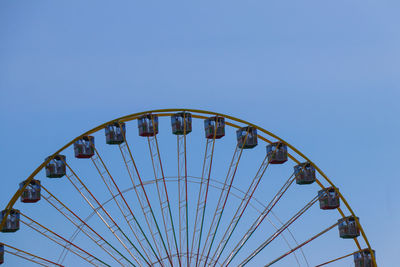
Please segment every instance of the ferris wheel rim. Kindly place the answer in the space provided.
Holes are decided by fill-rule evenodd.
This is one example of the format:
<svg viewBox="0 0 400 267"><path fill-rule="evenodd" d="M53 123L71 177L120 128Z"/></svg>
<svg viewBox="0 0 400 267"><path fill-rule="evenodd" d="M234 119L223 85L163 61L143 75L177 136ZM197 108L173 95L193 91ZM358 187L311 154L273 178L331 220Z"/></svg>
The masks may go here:
<svg viewBox="0 0 400 267"><path fill-rule="evenodd" d="M341 192L337 188L330 178L312 161L299 150L283 139L269 131L257 125L252 123L227 114L204 110L199 109L181 108L170 108L168 109L155 109L126 115L109 121L99 125L73 139L50 156L31 173L25 181L25 185L19 188L7 204L5 215L0 223L0 230L4 227L8 215L10 211L14 206L19 197L20 197L25 189L34 178L46 165L49 162L57 155L72 145L76 141L86 135L89 135L103 129L106 126L112 123L119 122L127 122L135 120L141 116L149 113L161 116L169 116L176 112L192 112L205 115L220 116L241 124L252 126L263 133L283 143L304 160L310 163L315 169L325 180L329 184L337 191L339 197L355 220L360 230L361 235L371 254L372 260L376 267L376 259L371 246L363 228L359 220L354 211ZM339 206L337 209L342 218L347 217ZM292 154L288 153L288 156L295 162L299 164L299 160L295 158ZM362 249L357 238L353 238L354 241L360 251ZM242 126L230 123L226 124L237 129ZM323 190L325 188L317 177L316 182ZM194 114L193 117L201 119L206 117ZM271 141L266 138L258 137L271 144Z"/></svg>

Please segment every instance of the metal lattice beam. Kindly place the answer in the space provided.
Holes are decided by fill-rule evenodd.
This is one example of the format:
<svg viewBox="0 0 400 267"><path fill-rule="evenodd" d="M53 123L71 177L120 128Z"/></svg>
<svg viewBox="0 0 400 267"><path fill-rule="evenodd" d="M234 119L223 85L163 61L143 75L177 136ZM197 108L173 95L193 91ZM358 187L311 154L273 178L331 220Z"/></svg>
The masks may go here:
<svg viewBox="0 0 400 267"><path fill-rule="evenodd" d="M64 266L57 263L44 258L40 257L36 255L25 251L14 247L10 245L2 243L6 248L5 252L18 257L22 258L26 260L42 266L57 266L64 267Z"/></svg>
<svg viewBox="0 0 400 267"><path fill-rule="evenodd" d="M277 258L266 265L264 266L266 267L270 266L279 261L285 257L289 255L302 247L307 244L324 234L330 230L338 225L338 223L336 223L334 224L315 235L306 241L304 242Z"/></svg>
<svg viewBox="0 0 400 267"><path fill-rule="evenodd" d="M223 213L226 204L228 199L229 195L236 173L240 160L243 150L243 145L241 149L237 144L230 164L224 184L224 186L221 192L214 214L209 231L206 238L201 255L204 256L204 252L206 254L204 266L206 266L212 247ZM247 131L244 141L245 144L249 133L248 131Z"/></svg>
<svg viewBox="0 0 400 267"><path fill-rule="evenodd" d="M129 176L135 192L137 198L141 208L153 241L157 252L157 261L162 265L164 265L163 260L162 261L163 256L161 248L164 248L168 260L170 258L168 252L167 248L160 230L159 224L154 214L154 212L148 197L142 180L140 175L130 148L124 132L121 130L123 132L124 142L118 146L119 148L127 170Z"/></svg>
<svg viewBox="0 0 400 267"><path fill-rule="evenodd" d="M135 246L135 250L137 253L136 257L141 257L147 265L151 265L150 262L154 261L154 258L149 256L149 253L153 253L153 255L156 259L158 258L157 254L154 249L147 237L142 227L136 218L126 200L111 174L104 162L97 149L95 149L95 155L91 159L103 181L118 207L126 222L142 250L142 252Z"/></svg>
<svg viewBox="0 0 400 267"><path fill-rule="evenodd" d="M130 264L128 259L120 252L99 234L83 220L78 216L69 208L54 195L45 187L42 184L41 187L44 191L41 192L42 198L58 211L61 214L70 221L73 225L79 229L96 244L104 251L109 255L117 262L122 266ZM62 262L65 257L67 253L67 249L64 249L59 258Z"/></svg>
<svg viewBox="0 0 400 267"><path fill-rule="evenodd" d="M268 205L254 222L241 239L234 248L227 258L223 261L223 265L228 265L237 254L244 245L257 229L264 219L265 219L272 209L277 203L288 189L295 179L293 178L294 174L293 173L282 187L277 193Z"/></svg>
<svg viewBox="0 0 400 267"><path fill-rule="evenodd" d="M278 236L285 230L295 221L311 207L312 207L312 205L318 201L318 196L316 196L308 203L298 212L290 219L278 230L273 234L265 241L255 250L243 261L241 262L239 266L243 266L250 262L254 257L258 254Z"/></svg>
<svg viewBox="0 0 400 267"><path fill-rule="evenodd" d="M194 226L191 250L191 255L196 255L195 261L197 265L199 254L204 222L204 219L207 202L212 163L213 159L215 143L215 138L211 139L207 139L205 149L203 165L202 174L200 182L196 212ZM190 264L192 260L192 256L190 262Z"/></svg>
<svg viewBox="0 0 400 267"><path fill-rule="evenodd" d="M37 222L31 218L21 213L21 216L28 221L21 220L22 223L44 236L51 240L62 247L64 247L90 264L94 266L101 266L99 267L107 266L111 266L98 258L94 256L90 253L74 244L48 228Z"/></svg>
<svg viewBox="0 0 400 267"><path fill-rule="evenodd" d="M213 255L211 258L218 262L221 255L232 235L237 226L247 207L256 189L269 165L269 161L267 156L265 156L261 164L246 193L235 213L224 234L223 237Z"/></svg>
<svg viewBox="0 0 400 267"><path fill-rule="evenodd" d="M88 188L82 181L68 164L64 162L71 174L66 174L67 178L82 197L85 201L110 231L125 249L137 264L140 265L140 261L130 250L135 247L134 245L116 222L101 204L94 196ZM135 265L130 262L133 266ZM127 245L130 244L131 246Z"/></svg>
<svg viewBox="0 0 400 267"><path fill-rule="evenodd" d="M156 136L151 136L153 137L148 137L148 142L149 150L152 162L154 177L156 184L157 191L160 204L160 208L164 224L165 233L168 245L169 255L173 255L172 251L174 245L176 249L176 254L178 258L179 264L181 266L181 261L180 257L179 248L176 236L173 218L166 184L160 153ZM173 265L171 256L169 258L171 265Z"/></svg>

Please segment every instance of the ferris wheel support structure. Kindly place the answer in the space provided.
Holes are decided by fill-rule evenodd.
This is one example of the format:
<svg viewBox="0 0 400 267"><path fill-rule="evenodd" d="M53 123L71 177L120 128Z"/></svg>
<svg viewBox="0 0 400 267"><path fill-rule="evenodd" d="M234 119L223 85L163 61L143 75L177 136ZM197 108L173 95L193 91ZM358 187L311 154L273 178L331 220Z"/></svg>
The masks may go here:
<svg viewBox="0 0 400 267"><path fill-rule="evenodd" d="M178 258L179 264L181 267L181 261L178 244L176 236L174 223L169 199L167 189L161 158L156 135L148 138L148 143L154 174L154 178L156 181L157 189L164 226L168 247L169 251L169 255L171 255L173 249L174 244L176 249L176 254ZM162 183L160 186L159 178L162 178ZM172 265L172 259L170 259L170 264Z"/></svg>
<svg viewBox="0 0 400 267"><path fill-rule="evenodd" d="M133 265L125 256L107 241L91 227L83 220L79 217L69 208L55 196L47 189L42 184L42 189L46 192L42 192L42 197L61 214L70 221L73 225L79 229L95 243L114 259L117 262L122 266L127 265ZM67 255L66 254L67 249L65 248L60 258L63 258L63 255Z"/></svg>
<svg viewBox="0 0 400 267"><path fill-rule="evenodd" d="M140 262L138 258L132 254L128 244L131 244L132 247L138 249L136 247L128 237L106 209L99 202L88 188L68 164L69 163L63 162L67 167L71 173L70 175L66 174L67 178L82 197L85 201L114 236L138 265L140 265ZM133 263L130 264L134 265Z"/></svg>
<svg viewBox="0 0 400 267"><path fill-rule="evenodd" d="M228 199L230 190L241 158L243 150L243 147L236 146L228 171L224 184L224 187L221 192L216 209L215 210L214 214L208 234L206 238L205 243L203 249L202 256L207 253L205 257L204 266L206 266L211 250L215 237L217 231L223 214L224 209ZM247 131L244 139L244 143L246 142L248 135Z"/></svg>
<svg viewBox="0 0 400 267"><path fill-rule="evenodd" d="M5 252L24 259L26 260L42 266L49 266L49 264L56 266L64 267L64 266L44 258L38 256L20 249L14 247L10 245L3 243L2 243L7 249Z"/></svg>
<svg viewBox="0 0 400 267"><path fill-rule="evenodd" d="M192 242L192 247L191 252L192 256L196 251L196 267L198 264L199 256L204 219L207 201L208 192L211 173L211 170L214 152L216 130L215 128L213 139L207 139L205 149L204 158L201 181L198 196L193 235ZM203 187L206 183L206 188ZM204 178L207 176L207 179Z"/></svg>
<svg viewBox="0 0 400 267"><path fill-rule="evenodd" d="M189 266L189 255L189 234L188 211L188 195L187 174L188 176L187 167L186 138L187 134L186 129L187 128L186 121L186 115L184 113L183 122L183 135L177 135L178 176L178 199L179 221L179 248L182 254L186 254L186 265Z"/></svg>
<svg viewBox="0 0 400 267"><path fill-rule="evenodd" d="M249 125L262 133L259 138L268 143L272 143L269 138L275 139L287 146L293 153L287 156L299 165L303 161L308 162L337 193L344 206L354 219L364 241L371 256L373 264L376 267L376 261L374 253L363 229L355 213L341 193L323 171L313 162L293 146L277 136L266 130L258 126L243 120L224 114L207 111L191 109L158 109L137 113L119 118L103 124L77 137L49 157L37 168L32 173L24 182L10 200L5 209L2 220L0 224L0 229L4 229L7 219L11 212L13 207L17 200L39 172L41 170L62 151L83 137L91 134L99 130L112 123L130 121L136 119L145 114L156 114L161 117L165 116L169 116L174 112L194 112L193 117L203 119L210 115L222 117L229 120L226 125L236 128L240 128L239 124ZM187 255L187 262L189 263L189 255L193 255L193 242L191 251L189 251L188 228L186 225L186 252L182 252L182 246L178 245L167 189L156 136L148 137L150 153L153 163L154 174L159 194L160 205L162 212L166 238L168 247L167 257L171 264L172 250L177 250L173 253L178 257L179 265L182 264L181 255ZM66 165L72 174L66 176L82 196L99 217L107 226L139 266L140 264L139 256L143 261L150 260L149 255L144 256L111 217L67 164ZM215 234L214 229L218 229L218 222L221 218L222 214L217 207L214 217L218 218L208 233L202 254L206 251L207 255L204 260L206 264L210 254ZM353 239L360 252L363 251L357 238ZM342 218L346 218L345 214L339 206L337 209ZM210 258L211 262L215 256L220 257L220 253L218 249ZM151 245L146 237L139 240L147 240L149 247L147 253L150 249L154 255L155 250L150 248ZM316 182L323 190L325 187L321 181L316 178ZM224 248L225 237L222 242L219 243L218 248ZM157 185L160 177L163 185L159 186ZM134 249L138 256L132 254L131 249ZM329 262L354 254L352 253ZM187 173L185 173L185 181L187 184ZM157 229L160 235L160 239L162 240L161 232ZM204 217L204 211L202 215L199 217ZM147 250L142 247L143 252ZM198 238L201 240L201 233ZM157 150L152 152L152 148ZM263 244L259 249L263 249ZM160 255L157 250L156 254ZM180 230L184 229L180 226ZM211 242L207 240L211 238ZM225 197L228 198L229 194Z"/></svg>

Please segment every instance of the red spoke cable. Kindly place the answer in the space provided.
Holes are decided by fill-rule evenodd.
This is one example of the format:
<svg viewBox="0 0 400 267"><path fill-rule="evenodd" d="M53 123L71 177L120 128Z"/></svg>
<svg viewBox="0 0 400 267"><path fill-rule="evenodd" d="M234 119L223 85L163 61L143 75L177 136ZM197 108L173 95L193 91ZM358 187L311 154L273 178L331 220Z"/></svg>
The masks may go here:
<svg viewBox="0 0 400 267"><path fill-rule="evenodd" d="M171 253L170 243L175 243L176 252L178 259L179 264L181 267L181 262L179 250L175 230L173 218L171 209L169 199L166 182L162 164L160 151L156 135L151 138L148 137L149 150L151 155L154 173L157 180L159 174L161 174L163 185L161 188L161 193L158 186L158 182L156 182L160 203L161 212L163 216L163 220L169 248ZM168 229L169 223L172 231L173 240L169 241L168 234L169 230ZM152 143L156 151L153 155L152 147ZM162 207L164 203L166 203L166 207ZM171 258L170 260L171 265L173 265ZM162 199L165 197L165 200ZM158 174L157 169L159 172Z"/></svg>
<svg viewBox="0 0 400 267"><path fill-rule="evenodd" d="M95 154L96 158L91 158L94 165L113 198L115 202L120 210L124 218L135 237L146 256L146 257L135 247L135 249L145 262L149 265L151 265L147 259L150 258L147 251L144 247L145 240L154 254L158 259L157 255L143 230L141 226L134 215L130 207L114 179L110 173L104 162L97 149L95 147ZM139 228L139 232L143 235L143 240L139 237L131 224L131 220L134 219L135 225ZM125 214L123 210L124 205L128 210L129 214ZM122 203L119 203L117 199L118 195L122 199ZM96 161L97 157L101 161L96 163ZM102 165L105 172L101 171ZM106 178L110 179L108 180L109 184L107 184ZM117 191L115 194L112 189L112 188ZM129 219L128 216L132 218L132 219Z"/></svg>
<svg viewBox="0 0 400 267"><path fill-rule="evenodd" d="M258 228L271 211L279 201L287 190L288 190L290 186L293 182L294 180L293 178L294 174L293 173L282 187L277 193L268 205L260 215L255 221L250 228L245 234L235 247L223 264L229 265L229 264L238 253L244 245Z"/></svg>
<svg viewBox="0 0 400 267"><path fill-rule="evenodd" d="M226 180L217 204L211 224L211 225L206 238L201 256L205 257L204 266L206 266L210 253L212 245L215 239L216 234L218 229L227 200L232 186L234 175L236 172L237 167L241 154L241 150L237 147L236 147L231 163ZM234 168L233 175L229 176L231 172L232 167ZM205 251L207 254L204 256Z"/></svg>
<svg viewBox="0 0 400 267"><path fill-rule="evenodd" d="M94 242L115 260L121 265L123 265L117 257L111 252L105 248L105 244L120 256L126 260L127 260L125 256L117 250L107 241L91 227L56 197L45 188L44 185L41 185L41 188L49 195L47 196L42 193L42 197L52 206L65 217L74 225L78 228ZM51 199L53 199L61 205L61 207L57 207L57 204ZM85 226L87 229L89 230L85 230Z"/></svg>
<svg viewBox="0 0 400 267"><path fill-rule="evenodd" d="M363 250L360 250L355 252L342 256L337 258L326 262L315 266L316 267L318 267L326 265L337 261L348 257L353 255L362 251Z"/></svg>
<svg viewBox="0 0 400 267"><path fill-rule="evenodd" d="M22 223L34 230L53 241L63 247L68 247L69 250L89 263L97 267L99 263L101 267L102 266L111 266L104 262L80 247L69 241L53 231L45 227L29 217L22 213L19 213L30 222L26 222L21 220ZM83 257L82 253L88 255ZM93 262L97 262L96 264Z"/></svg>
<svg viewBox="0 0 400 267"><path fill-rule="evenodd" d="M15 251L7 250L5 250L5 252L24 259L35 263L44 266L49 266L53 265L57 266L64 267L64 266L57 263L44 258L38 256L33 254L14 247L10 245L2 243L4 246Z"/></svg>
<svg viewBox="0 0 400 267"><path fill-rule="evenodd" d="M244 266L258 254L278 236L285 230L303 214L315 203L318 201L318 196L316 196L308 203L297 213L289 220L277 231L272 235L265 241L243 261L242 262L239 266Z"/></svg>
<svg viewBox="0 0 400 267"><path fill-rule="evenodd" d="M121 123L120 125L121 131L123 135L124 141L125 146L120 144L119 148L123 158L133 186L140 204L147 223L157 250L159 254L157 258L161 265L164 263L158 258L162 257L158 247L157 242L155 236L158 233L162 244L168 259L172 266L172 262L170 257L164 240L162 236L161 231L150 202L138 169L136 163L134 159L124 131L122 129ZM136 188L136 184L133 178L133 173L128 167L129 162L132 163L134 171L136 174L140 184L140 187L143 193L145 203L143 203L143 199L140 198L141 194ZM148 207L150 213L155 224L156 229L152 229L151 224L151 220L148 219L147 214L148 213L144 210ZM124 152L129 155L130 160L127 159L127 156L124 155ZM147 207L145 206L147 202ZM157 233L153 233L156 231Z"/></svg>
<svg viewBox="0 0 400 267"><path fill-rule="evenodd" d="M83 182L77 175L71 167L64 161L64 163L68 168L72 175L66 175L67 178L78 192L83 197L86 202L111 232L135 261L139 265L140 265L139 261L132 253L128 247L125 243L123 239L129 243L134 246L133 244L115 221L100 202L95 197ZM108 223L105 218L98 212L101 211L105 214L109 221ZM96 208L92 202L93 200L99 208ZM88 195L85 195L82 191L83 188ZM121 236L117 235L118 231L123 235ZM79 189L78 183L82 186ZM135 264L129 262L133 265ZM76 179L77 181L72 180Z"/></svg>
<svg viewBox="0 0 400 267"><path fill-rule="evenodd" d="M292 249L286 253L282 255L276 259L272 261L266 265L264 266L266 267L270 266L275 263L287 256L289 255L298 249L309 243L314 240L320 236L324 234L339 224L337 223L334 224L326 229L322 231L306 241Z"/></svg>
<svg viewBox="0 0 400 267"><path fill-rule="evenodd" d="M269 164L268 156L265 157L259 169L250 186L236 212L225 232L222 239L217 248L212 258L216 257L215 262L219 262L218 261L222 253L230 239L232 235L244 213L263 176Z"/></svg>
<svg viewBox="0 0 400 267"><path fill-rule="evenodd" d="M200 246L201 242L204 223L205 212L207 203L209 186L212 165L215 145L215 136L216 128L214 131L214 135L213 140L207 139L204 158L202 174L199 192L198 197L198 202L196 212L196 216L192 244L192 249L191 254L193 254L194 250L193 246L197 246L196 259L196 267L199 259ZM204 178L207 174L207 179L205 193L204 195L202 194L204 190L203 191ZM195 242L196 231L199 231L198 238L198 242ZM196 227L200 222L200 229L196 229ZM209 156L208 154L211 150L211 154ZM203 205L203 207L200 206Z"/></svg>

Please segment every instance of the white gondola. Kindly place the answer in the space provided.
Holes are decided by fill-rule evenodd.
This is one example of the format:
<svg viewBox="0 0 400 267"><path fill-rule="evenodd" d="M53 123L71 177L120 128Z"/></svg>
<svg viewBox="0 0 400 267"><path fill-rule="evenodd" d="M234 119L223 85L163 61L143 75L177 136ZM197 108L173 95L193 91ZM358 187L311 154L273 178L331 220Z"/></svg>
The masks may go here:
<svg viewBox="0 0 400 267"><path fill-rule="evenodd" d="M339 207L340 205L340 200L339 195L337 191L338 189L335 190L335 188L331 187L327 188L326 188L319 191L318 194L320 206L321 209L326 210L335 209Z"/></svg>
<svg viewBox="0 0 400 267"><path fill-rule="evenodd" d="M147 114L138 118L138 122L139 136L146 137L150 136L154 136L158 134L158 116L156 115L151 114Z"/></svg>
<svg viewBox="0 0 400 267"><path fill-rule="evenodd" d="M237 143L239 148L247 149L254 148L258 143L257 129L254 127L250 126L246 126L246 127L241 128L236 131L237 137Z"/></svg>
<svg viewBox="0 0 400 267"><path fill-rule="evenodd" d="M360 234L360 230L358 226L354 217L353 216L349 216L338 220L338 224L339 232L340 237L346 239L358 237ZM359 220L358 216L357 219L358 220Z"/></svg>
<svg viewBox="0 0 400 267"><path fill-rule="evenodd" d="M223 117L213 116L215 117L211 117L204 120L205 131L205 135L207 139L213 139L215 134L215 139L219 139L225 136L225 120Z"/></svg>
<svg viewBox="0 0 400 267"><path fill-rule="evenodd" d="M354 254L354 259L355 267L374 267L371 253L369 249L365 249L361 251ZM376 251L372 250L374 256L375 258L375 252Z"/></svg>
<svg viewBox="0 0 400 267"><path fill-rule="evenodd" d="M294 167L294 171L295 175L296 183L302 185L307 184L311 184L316 181L316 175L315 168L309 162L305 162L299 164Z"/></svg>
<svg viewBox="0 0 400 267"><path fill-rule="evenodd" d="M81 139L77 140L74 144L74 149L75 157L78 158L90 158L94 155L95 151L95 147L94 138L93 136L83 136Z"/></svg>
<svg viewBox="0 0 400 267"><path fill-rule="evenodd" d="M268 159L270 164L281 164L287 161L288 157L287 146L281 142L274 142L276 143L272 143L267 146L267 153Z"/></svg>
<svg viewBox="0 0 400 267"><path fill-rule="evenodd" d="M21 198L21 202L26 203L33 203L38 202L41 198L41 184L39 180L36 180L34 178L24 190L22 193ZM20 189L21 189L25 186L26 182L27 181L24 181L20 183Z"/></svg>
<svg viewBox="0 0 400 267"><path fill-rule="evenodd" d="M19 230L20 224L20 211L12 208L8 216L7 217L6 222L1 232L5 233L10 232L15 232ZM1 216L0 221L2 221L6 214L7 210L3 210L1 213Z"/></svg>
<svg viewBox="0 0 400 267"><path fill-rule="evenodd" d="M120 123L116 122L106 126L105 129L106 143L112 145L116 144L118 145L123 143L124 141L124 135L126 134L126 130L125 123Z"/></svg>
<svg viewBox="0 0 400 267"><path fill-rule="evenodd" d="M171 116L171 120L172 132L173 134L178 135L189 134L192 130L192 117L191 113L185 112L179 112Z"/></svg>
<svg viewBox="0 0 400 267"><path fill-rule="evenodd" d="M56 155L54 158L47 163L45 168L46 172L46 177L51 178L59 178L63 177L66 173L66 166L65 164L66 160L66 156L62 155ZM45 159L47 161L49 157Z"/></svg>

